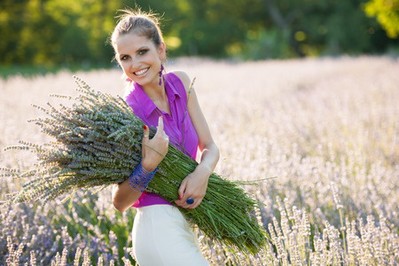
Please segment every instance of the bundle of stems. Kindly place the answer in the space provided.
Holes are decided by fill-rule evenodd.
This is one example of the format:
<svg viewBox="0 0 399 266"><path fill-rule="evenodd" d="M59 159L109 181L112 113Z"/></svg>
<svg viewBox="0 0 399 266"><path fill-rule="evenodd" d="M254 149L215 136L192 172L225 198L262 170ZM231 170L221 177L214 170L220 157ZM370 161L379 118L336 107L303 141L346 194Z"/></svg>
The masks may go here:
<svg viewBox="0 0 399 266"><path fill-rule="evenodd" d="M24 142L7 149L26 149L32 151L37 157L37 162L29 171L21 172L11 169L3 169L10 176L29 178L20 191L13 195L11 200L15 202L38 201L47 201L82 188L86 189L101 188L124 181L131 174L132 170L141 160L141 142L143 135L143 123L132 111L123 99L93 90L83 81L75 76L79 94L76 98L67 97L72 103L69 108L61 103L57 108L48 103L48 108L37 107L46 113L46 117L30 120L40 126L42 132L54 138L56 140L40 145ZM255 217L257 202L245 193L239 182L229 181L212 172L209 180L207 192L201 204L194 210L180 209L190 223L196 225L207 237L224 245L226 248L246 253L256 253L266 244L266 233ZM183 179L196 168L198 163L172 145L169 145L168 153L159 166L159 169L146 191L156 193L173 203L178 198L178 189ZM155 131L152 127L150 136L154 135Z"/></svg>

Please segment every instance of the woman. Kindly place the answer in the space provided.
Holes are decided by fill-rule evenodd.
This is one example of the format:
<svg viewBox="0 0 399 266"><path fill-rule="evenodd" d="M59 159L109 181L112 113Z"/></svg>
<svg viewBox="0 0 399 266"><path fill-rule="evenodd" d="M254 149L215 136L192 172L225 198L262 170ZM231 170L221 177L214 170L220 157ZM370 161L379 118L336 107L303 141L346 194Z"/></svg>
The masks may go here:
<svg viewBox="0 0 399 266"><path fill-rule="evenodd" d="M183 152L195 159L199 150L201 154L199 163L195 170L184 179L179 188L175 203L180 208L193 209L200 205L207 189L208 179L215 167L219 158L219 151L212 138L209 128L199 105L195 92L190 85L190 79L185 72L173 72L165 74L163 64L166 59L166 47L159 27L157 18L152 14L139 11L125 11L110 37L115 53L115 57L127 78L131 82L130 89L125 101L131 106L133 112L145 122L142 144L142 156L141 163L135 167L130 177L115 188L113 195L113 203L116 209L123 212L132 206L137 209L132 233L133 241L133 253L137 262L142 266L175 265L209 265L199 250L198 242L184 217L176 207L158 195L144 192L146 187L157 171L157 167L167 153L169 141ZM149 139L149 126L157 127L156 133L153 138Z"/></svg>

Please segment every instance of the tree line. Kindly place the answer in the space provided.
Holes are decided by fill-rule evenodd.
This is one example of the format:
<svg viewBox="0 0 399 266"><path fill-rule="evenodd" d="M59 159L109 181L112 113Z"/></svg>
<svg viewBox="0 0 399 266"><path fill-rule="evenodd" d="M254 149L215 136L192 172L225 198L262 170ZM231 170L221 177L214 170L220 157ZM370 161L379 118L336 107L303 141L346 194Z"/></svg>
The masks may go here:
<svg viewBox="0 0 399 266"><path fill-rule="evenodd" d="M139 0L135 1L119 0L108 1L102 0L2 0L0 4L0 65L26 65L67 66L76 64L85 65L94 65L109 64L113 56L112 47L108 44L108 39L116 22L117 10L137 5L144 10L151 10L162 15L162 27L170 56L204 56L221 58L225 57L256 60L270 58L285 58L311 56L347 54L370 54L385 53L392 50L398 52L399 18L399 0L350 0L344 1L322 0L201 0Z"/></svg>

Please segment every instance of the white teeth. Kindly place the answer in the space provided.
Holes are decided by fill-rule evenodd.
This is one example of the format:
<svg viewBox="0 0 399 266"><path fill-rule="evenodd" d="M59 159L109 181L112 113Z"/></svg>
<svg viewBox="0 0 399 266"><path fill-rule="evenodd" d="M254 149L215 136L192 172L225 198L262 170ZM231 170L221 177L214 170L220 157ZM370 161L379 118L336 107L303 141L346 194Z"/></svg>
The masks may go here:
<svg viewBox="0 0 399 266"><path fill-rule="evenodd" d="M150 68L147 68L134 72L135 75L138 76L145 74L148 70Z"/></svg>

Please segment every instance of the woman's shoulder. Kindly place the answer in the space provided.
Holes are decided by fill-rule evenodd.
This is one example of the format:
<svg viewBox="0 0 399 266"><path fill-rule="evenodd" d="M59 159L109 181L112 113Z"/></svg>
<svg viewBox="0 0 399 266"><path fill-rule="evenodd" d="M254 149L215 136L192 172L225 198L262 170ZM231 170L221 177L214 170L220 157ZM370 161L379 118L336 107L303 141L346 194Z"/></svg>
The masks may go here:
<svg viewBox="0 0 399 266"><path fill-rule="evenodd" d="M188 92L190 85L190 78L186 72L182 71L173 71L169 73L176 75L175 76L179 78L183 85L186 91L187 92Z"/></svg>

